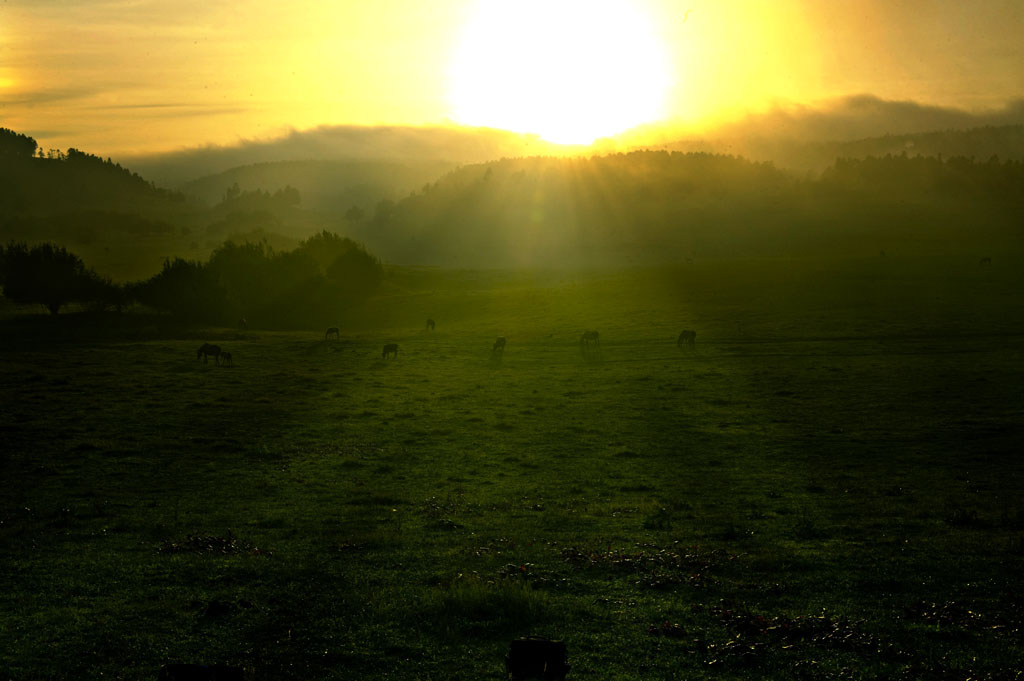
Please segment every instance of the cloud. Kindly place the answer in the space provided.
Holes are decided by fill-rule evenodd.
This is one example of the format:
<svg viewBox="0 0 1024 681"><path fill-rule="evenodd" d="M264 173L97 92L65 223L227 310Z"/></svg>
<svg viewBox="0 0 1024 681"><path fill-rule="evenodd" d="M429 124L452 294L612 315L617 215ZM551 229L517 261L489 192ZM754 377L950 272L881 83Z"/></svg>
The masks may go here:
<svg viewBox="0 0 1024 681"><path fill-rule="evenodd" d="M194 108L193 104L181 102L167 102L165 103L149 103L127 104L108 105L93 107L99 109L124 110L162 110L178 108L179 109L185 109L190 107Z"/></svg>
<svg viewBox="0 0 1024 681"><path fill-rule="evenodd" d="M65 129L55 128L49 129L33 130L31 136L34 138L55 138L68 136L74 133L74 131Z"/></svg>
<svg viewBox="0 0 1024 681"><path fill-rule="evenodd" d="M754 114L697 135L682 133L675 129L643 128L627 134L618 147L663 148L669 150L734 154L758 161L773 161L776 165L799 171L821 171L840 157L910 153L926 155L959 155L1024 159L1024 99L1014 99L995 109L977 111L932 105L906 100L885 100L873 95L864 94L842 98L817 105L781 105L762 113Z"/></svg>
<svg viewBox="0 0 1024 681"><path fill-rule="evenodd" d="M621 140L608 140L600 147L567 147L548 143L535 136L485 128L459 127L363 126L325 126L303 131L292 130L278 137L260 140L242 139L231 145L211 145L162 154L130 157L119 160L151 180L165 186L178 186L189 180L241 166L267 162L316 160L437 161L467 164L509 157L609 152L637 147L663 146L672 149L738 154L757 160L772 160L797 169L820 169L848 150L842 144L867 138L993 126L1024 124L1024 99L1012 100L999 109L978 112L934 106L911 101L887 101L872 95L857 95L814 106L781 106L722 127L695 140L679 141L679 134L647 127ZM649 142L651 134L660 135L661 143Z"/></svg>
<svg viewBox="0 0 1024 681"><path fill-rule="evenodd" d="M768 137L806 141L844 141L888 135L903 135L944 130L965 129L990 125L1011 125L1024 123L1024 99L1011 100L999 109L976 112L956 108L935 106L911 101L899 101L885 100L869 94L861 94L829 102L819 106L779 106L765 113L753 115L716 131L716 136Z"/></svg>
<svg viewBox="0 0 1024 681"><path fill-rule="evenodd" d="M87 107L82 107L94 112L114 111L121 112L131 112L131 117L155 117L164 119L170 116L175 118L202 117L246 113L250 111L250 107L240 106L198 106L194 104L176 103L152 103L148 104L129 104L99 105Z"/></svg>
<svg viewBox="0 0 1024 681"><path fill-rule="evenodd" d="M101 90L94 88L67 88L63 89L36 90L19 91L10 98L0 98L0 106L8 105L31 106L42 104L64 103L84 99L98 94Z"/></svg>

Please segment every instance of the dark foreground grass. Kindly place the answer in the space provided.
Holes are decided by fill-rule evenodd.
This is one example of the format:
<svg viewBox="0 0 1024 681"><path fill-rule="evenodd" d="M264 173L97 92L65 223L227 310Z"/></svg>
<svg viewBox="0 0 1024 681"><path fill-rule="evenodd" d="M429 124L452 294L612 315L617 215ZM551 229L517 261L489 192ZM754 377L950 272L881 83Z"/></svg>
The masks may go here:
<svg viewBox="0 0 1024 681"><path fill-rule="evenodd" d="M140 315L117 319L8 316L1 326L0 679L150 679L169 660L244 665L253 679L498 679L510 638L532 633L566 640L575 679L1013 679L1024 666L1022 438L1024 404L1022 282L1012 271L887 260L819 264L715 263L677 270L581 275L399 272L387 301L334 342L321 333L179 329ZM196 347L210 339L234 353L234 368L196 362ZM601 329L601 349L581 356L577 339L584 328ZM697 328L697 348L675 348L681 328ZM381 360L383 342L400 343L398 360ZM509 338L502 357L489 351L496 335ZM435 333L420 329L428 315L439 321Z"/></svg>

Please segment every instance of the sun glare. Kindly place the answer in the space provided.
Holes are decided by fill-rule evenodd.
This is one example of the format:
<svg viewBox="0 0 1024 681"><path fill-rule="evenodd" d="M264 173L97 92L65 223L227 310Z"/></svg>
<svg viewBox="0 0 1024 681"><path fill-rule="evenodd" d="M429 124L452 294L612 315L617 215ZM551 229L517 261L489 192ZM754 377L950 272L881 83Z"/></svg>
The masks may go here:
<svg viewBox="0 0 1024 681"><path fill-rule="evenodd" d="M461 124L491 127L537 134L550 142L582 145L664 116L664 101L670 81L667 58L649 20L636 4L621 0L483 0L466 26L451 67L452 117Z"/></svg>

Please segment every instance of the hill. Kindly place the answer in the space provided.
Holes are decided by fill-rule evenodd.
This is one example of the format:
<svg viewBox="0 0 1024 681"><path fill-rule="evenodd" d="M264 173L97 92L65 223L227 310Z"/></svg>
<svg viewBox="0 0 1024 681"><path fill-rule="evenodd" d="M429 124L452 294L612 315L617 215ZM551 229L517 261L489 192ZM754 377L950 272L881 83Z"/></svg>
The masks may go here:
<svg viewBox="0 0 1024 681"><path fill-rule="evenodd" d="M436 177L452 164L435 161L311 160L248 165L187 183L188 194L166 191L119 165L75 150L46 159L24 153L22 136L10 135L16 151L0 153L0 177L11 190L0 200L0 238L65 242L104 275L120 279L151 277L171 255L203 260L224 241L267 241L272 248L289 248L325 229L353 238L390 263L468 267L571 267L676 262L707 256L860 254L884 251L993 252L1020 245L1019 215L1024 208L1024 162L972 154L921 156L916 150L1001 150L1012 156L1021 145L1022 125L852 141L814 152L839 154L822 173L798 175L773 163L720 154L644 151L584 157L531 156L462 166ZM871 155L873 149L899 148L902 153Z"/></svg>
<svg viewBox="0 0 1024 681"><path fill-rule="evenodd" d="M227 238L258 240L267 239L273 247L294 247L300 240L325 228L331 222L298 209L299 197L293 192L242 192L213 206L158 186L117 163L74 149L39 156L34 138L5 129L0 132L0 232L0 243L14 240L30 242L52 241L68 246L104 275L119 280L147 278L157 272L166 258L176 256L203 260Z"/></svg>
<svg viewBox="0 0 1024 681"><path fill-rule="evenodd" d="M918 133L880 135L855 139L809 140L749 130L737 134L672 141L650 147L662 150L689 153L715 153L736 154L752 160L773 162L777 166L801 173L820 173L838 158L865 158L871 156L899 155L905 152L911 155L952 157L957 156L986 160L994 156L1006 160L1024 160L1024 125L1005 125L942 130Z"/></svg>
<svg viewBox="0 0 1024 681"><path fill-rule="evenodd" d="M453 163L437 161L418 161L400 162L346 159L267 162L237 167L187 182L180 186L182 193L211 204L221 201L229 189L236 185L243 191L261 190L271 192L290 186L298 190L303 208L324 213L342 214L353 206L369 211L382 199L398 200L456 167Z"/></svg>
<svg viewBox="0 0 1024 681"><path fill-rule="evenodd" d="M0 180L6 189L0 196L0 209L3 215L38 215L108 208L113 204L130 211L179 213L184 200L183 195L160 188L119 164L72 148L65 152L52 153L45 157L28 154L0 154Z"/></svg>
<svg viewBox="0 0 1024 681"><path fill-rule="evenodd" d="M343 161L413 165L442 162L450 165L485 162L503 157L579 153L582 149L545 142L536 136L500 130L459 126L322 126L311 130L293 131L280 137L262 140L242 140L235 144L213 145L169 153L131 157L126 162L148 177L165 186L178 187L198 177L218 174L233 168L286 161Z"/></svg>
<svg viewBox="0 0 1024 681"><path fill-rule="evenodd" d="M382 203L371 216L353 226L353 235L385 258L402 263L478 267L602 265L678 261L701 255L779 255L857 252L876 253L887 248L921 250L995 247L1003 239L1018 239L1024 182L1024 164L1015 161L979 163L964 157L945 159L904 155L839 160L817 179L796 178L770 164L714 154L646 151L582 159L530 158L505 160L463 167L396 204Z"/></svg>

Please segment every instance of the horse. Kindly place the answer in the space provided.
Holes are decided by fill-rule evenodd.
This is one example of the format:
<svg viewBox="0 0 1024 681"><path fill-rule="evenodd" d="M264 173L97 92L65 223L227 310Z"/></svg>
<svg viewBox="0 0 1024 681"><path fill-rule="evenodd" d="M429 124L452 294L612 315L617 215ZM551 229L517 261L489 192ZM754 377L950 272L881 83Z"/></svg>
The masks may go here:
<svg viewBox="0 0 1024 681"><path fill-rule="evenodd" d="M492 348L492 352L504 351L506 344L506 337L498 337L495 341Z"/></svg>
<svg viewBox="0 0 1024 681"><path fill-rule="evenodd" d="M393 343L383 345L382 359L386 359L389 355L393 355L397 359L398 351L398 344Z"/></svg>
<svg viewBox="0 0 1024 681"><path fill-rule="evenodd" d="M333 335L335 339L340 339L340 333L338 327L331 327L326 330L325 337L325 341Z"/></svg>
<svg viewBox="0 0 1024 681"><path fill-rule="evenodd" d="M204 363L208 363L208 356L213 355L215 358L215 362L219 365L220 361L221 349L219 346L205 343L199 348L197 355L197 359L202 358Z"/></svg>
<svg viewBox="0 0 1024 681"><path fill-rule="evenodd" d="M221 351L220 356L226 366L233 366L233 362L231 353L226 351Z"/></svg>
<svg viewBox="0 0 1024 681"><path fill-rule="evenodd" d="M596 330L587 330L581 335L580 342L580 351L585 361L592 362L596 362L601 360L601 350L600 346L599 335Z"/></svg>
<svg viewBox="0 0 1024 681"><path fill-rule="evenodd" d="M436 330L435 329L435 322L432 318L428 318L426 322L426 328L432 331Z"/></svg>
<svg viewBox="0 0 1024 681"><path fill-rule="evenodd" d="M677 347L681 348L684 343L692 347L695 345L696 332L691 330L683 330L680 334L677 340Z"/></svg>

